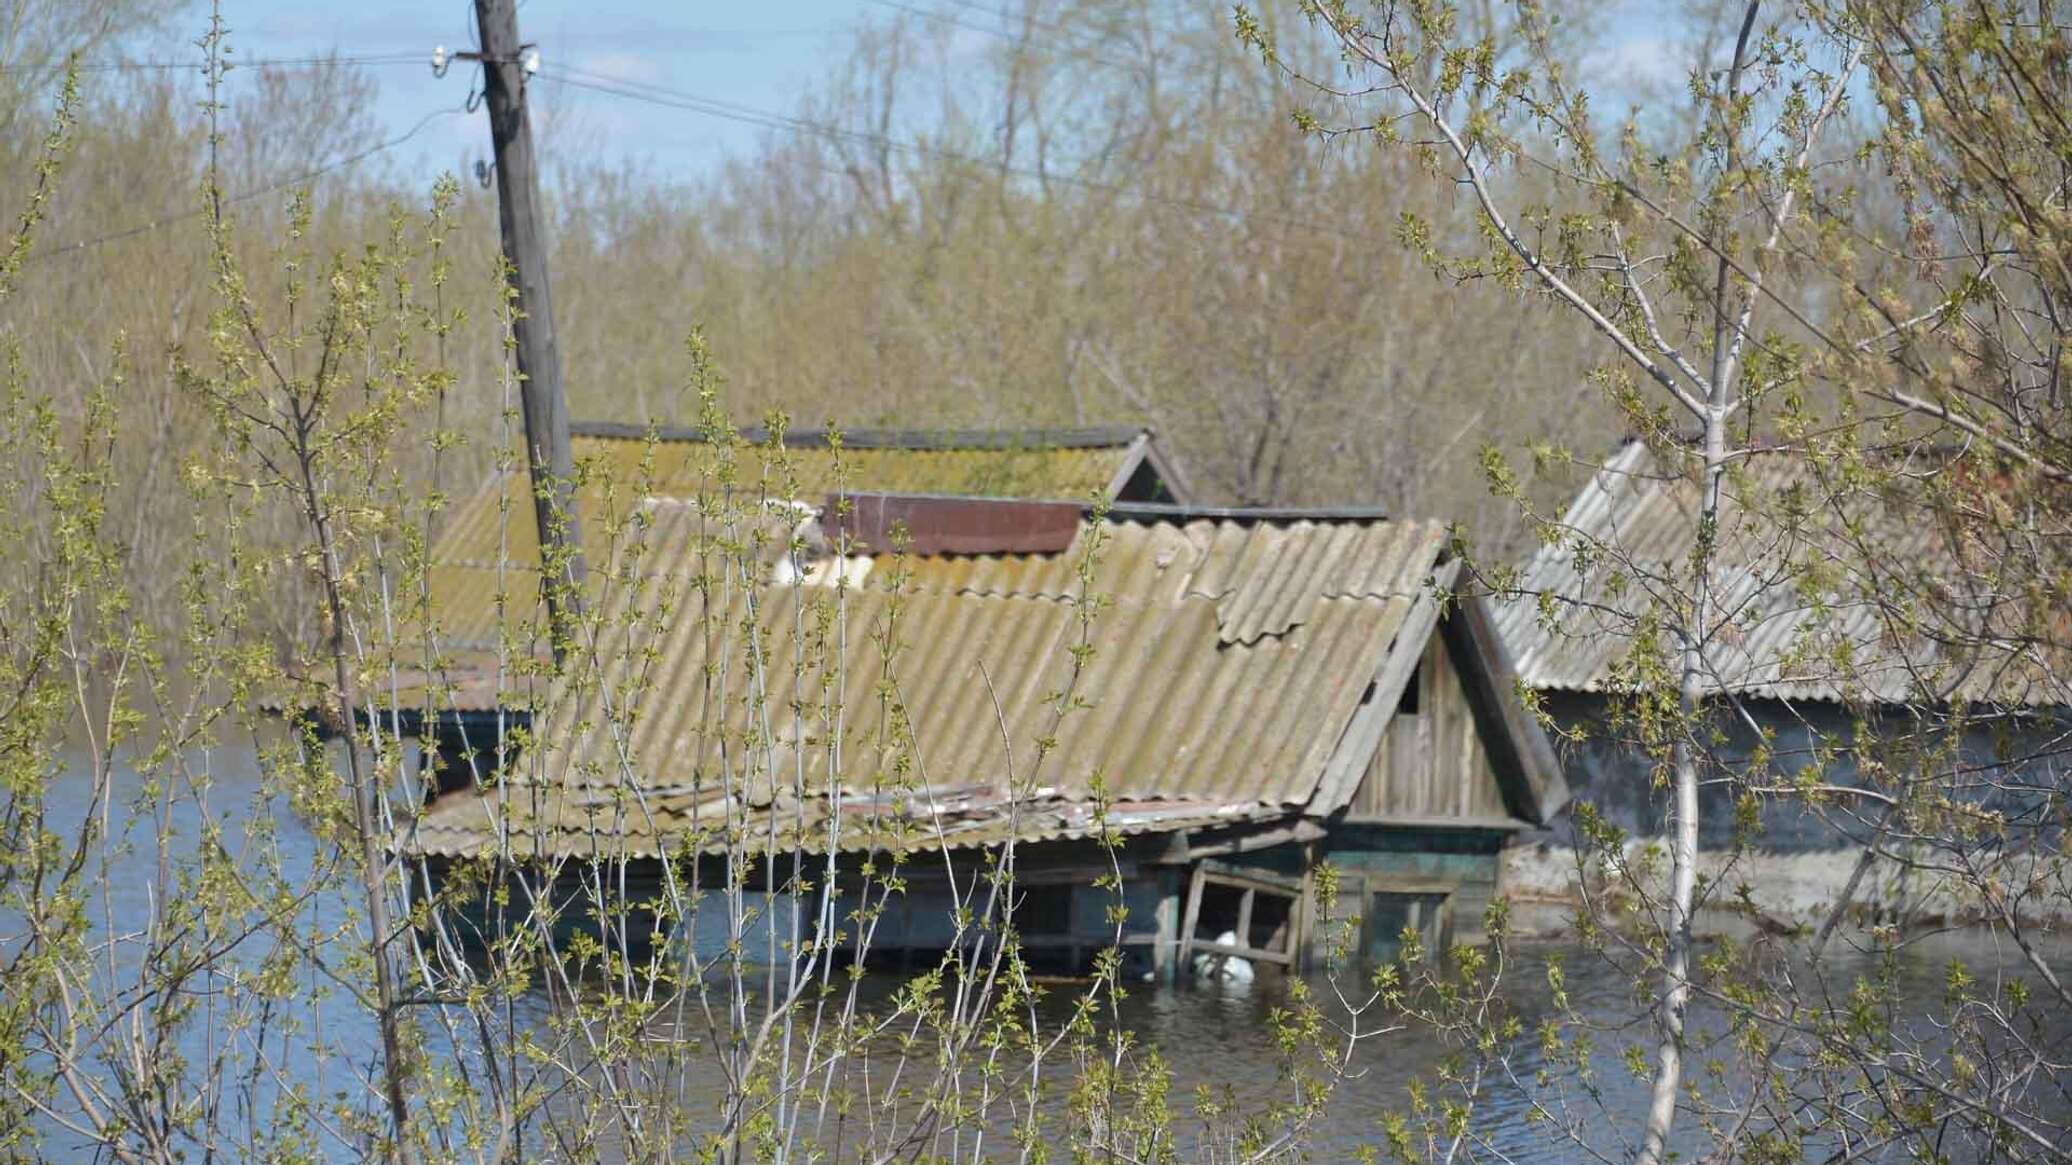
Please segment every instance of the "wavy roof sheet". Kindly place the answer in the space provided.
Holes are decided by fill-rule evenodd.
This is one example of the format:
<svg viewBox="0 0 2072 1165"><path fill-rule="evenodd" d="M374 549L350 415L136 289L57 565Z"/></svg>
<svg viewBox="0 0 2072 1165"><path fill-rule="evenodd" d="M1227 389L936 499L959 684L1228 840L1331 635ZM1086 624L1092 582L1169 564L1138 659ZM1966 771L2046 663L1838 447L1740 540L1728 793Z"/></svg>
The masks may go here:
<svg viewBox="0 0 2072 1165"><path fill-rule="evenodd" d="M859 588L773 584L701 528L692 507L657 507L649 555L605 594L599 640L555 691L536 726L542 752L494 793L452 795L429 809L406 844L421 853L474 854L516 844L522 852L650 854L700 840L716 825L779 845L880 845L919 828L957 845L1084 836L1097 830L1166 830L1292 815L1310 803L1333 751L1442 553L1445 532L1437 524L1381 521L1089 520L1064 554L924 558L878 562Z"/></svg>
<svg viewBox="0 0 2072 1165"><path fill-rule="evenodd" d="M1098 492L1111 498L1142 460L1152 455L1149 431L1132 428L1014 431L865 431L843 435L838 450L823 430L792 433L775 449L745 433L743 445L716 445L686 430L660 430L652 443L639 427L593 423L574 426L572 444L579 466L588 466L587 482L577 495L586 552L603 553L609 519L641 496L688 497L731 490L740 497L817 500L846 489L1083 500ZM537 564L538 550L530 484L522 467L489 482L454 509L432 558L441 564L487 568L503 563Z"/></svg>
<svg viewBox="0 0 2072 1165"><path fill-rule="evenodd" d="M859 488L958 495L1085 499L1097 493L1112 498L1147 464L1167 489L1180 488L1147 429L1126 426L1016 430L858 430L841 432L838 446L826 430L789 430L778 443L760 430L744 431L739 444L718 445L694 430L591 422L572 426L572 445L587 478L576 496L586 557L595 570L633 536L620 526L646 499L732 496L734 509L753 507L758 499L819 502L832 492ZM406 704L429 697L442 708L474 712L518 703L494 681L501 632L511 636L507 659L544 650L537 539L530 485L522 468L492 477L453 508L429 557L428 585L437 625L434 653L417 630L396 636Z"/></svg>
<svg viewBox="0 0 2072 1165"><path fill-rule="evenodd" d="M1967 566L1920 499L1894 495L1890 489L1811 489L1808 465L1791 455L1760 454L1739 464L1725 492L1713 570L1724 620L1706 648L1712 690L1786 700L1900 702L1961 700L2019 707L2065 706L2068 695L2039 662L2034 638L2023 632L2035 610L2024 593ZM1694 474L1634 442L1617 451L1577 496L1563 519L1567 537L1534 555L1516 595L1497 601L1497 626L1522 679L1535 688L1595 692L1619 690L1649 671L1635 667L1636 628L1682 603L1698 536L1699 489ZM1934 612L1878 599L1882 595L1935 595Z"/></svg>

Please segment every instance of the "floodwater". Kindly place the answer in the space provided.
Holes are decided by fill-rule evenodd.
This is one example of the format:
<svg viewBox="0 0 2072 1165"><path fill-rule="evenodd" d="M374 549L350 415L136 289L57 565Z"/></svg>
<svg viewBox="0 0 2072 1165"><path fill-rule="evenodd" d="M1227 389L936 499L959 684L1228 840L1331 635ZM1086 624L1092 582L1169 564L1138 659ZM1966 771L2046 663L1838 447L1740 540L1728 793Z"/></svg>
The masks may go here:
<svg viewBox="0 0 2072 1165"><path fill-rule="evenodd" d="M1623 1062L1627 1046L1652 1047L1632 978L1575 945L1516 944L1504 972L1503 1008L1519 1022L1479 1086L1469 1160L1586 1161L1629 1158L1646 1087ZM96 935L137 935L163 914L168 885L160 880L156 836L164 829L174 855L191 855L204 818L222 826L224 847L242 863L272 854L290 874L309 869L321 846L280 797L263 792L250 759L231 752L211 758L212 780L204 804L176 786L174 796L138 802L139 778L122 773L107 819L134 823L107 856L107 898L92 905ZM1183 1142L1199 1128L1190 1119L1199 1087L1252 1112L1292 1097L1271 1019L1290 999L1290 985L1264 978L1251 984L1131 984L1118 1006L1119 1023L1140 1046L1156 1048L1173 1072L1172 1102ZM219 974L187 980L197 1008L170 1037L198 1063L211 1045L228 1043L230 1070L264 1057L277 1077L263 1088L223 1090L224 1125L232 1134L213 1155L238 1160L237 1130L263 1126L284 1085L326 1094L354 1086L353 1068L373 1062L376 1044L369 1017L306 969L307 991L291 994L267 1035L231 1030L211 1008L210 991L232 975L257 969L271 950L270 940L254 939L234 948ZM1324 1114L1304 1131L1311 1160L1348 1160L1362 1147L1381 1148L1386 1118L1409 1111L1414 1080L1430 1085L1454 1049L1427 1029L1412 1026L1362 1039ZM1938 1045L1931 1014L1939 1010L1953 959L1994 990L2036 978L2017 950L1981 932L1932 936L1908 948L1893 964L1907 1006L1895 1026ZM1571 1017L1591 1026L1594 1049L1587 1081L1568 1063L1544 1057L1540 1027L1557 1013L1547 974L1550 963L1563 968ZM44 1156L54 1160L98 1157L64 1095L37 1125ZM1845 993L1855 981L1881 973L1876 961L1838 942L1823 976L1801 990ZM350 895L332 889L302 905L298 921L305 934L351 926L358 915ZM59 781L48 801L53 829L104 809L89 803L86 780ZM2028 1038L2063 1063L2072 1039L2072 1016L2049 1013ZM683 1095L709 1100L724 1078L718 1062L691 1055ZM98 959L101 990L140 979L128 945L118 944L113 959ZM1716 1079L1698 1070L1708 1100L1731 1103L1744 1077L1729 1062ZM1078 989L1059 982L1038 1010L1046 1024L1061 1024ZM1694 1119L1683 1117L1674 1148L1692 1160L1712 1147ZM0 954L19 949L20 914L0 902ZM1691 1027L1701 1040L1723 1030L1720 1012L1700 1006ZM2046 1076L2036 1087L2061 1090L2042 1104L2055 1116L2072 1112L2062 1084ZM549 1007L538 997L518 1010L538 1023ZM333 1158L351 1155L345 1141L317 1136ZM1339 985L1349 996L1366 991L1359 976L1346 976ZM874 975L869 994L882 998L893 984ZM435 1031L427 1041L434 1057L451 1048ZM320 1046L327 1055L297 1053L295 1040ZM1318 979L1309 986L1329 999L1334 985ZM1869 1159L1901 1159L1897 1146ZM1568 1137L1566 1127L1590 1142L1587 1150ZM255 834L247 828L256 820L272 826ZM2063 946L2048 956L2065 966ZM1379 1009L1364 1024L1380 1027ZM989 1139L993 1153L1011 1147ZM290 1035L285 1020L305 1029Z"/></svg>

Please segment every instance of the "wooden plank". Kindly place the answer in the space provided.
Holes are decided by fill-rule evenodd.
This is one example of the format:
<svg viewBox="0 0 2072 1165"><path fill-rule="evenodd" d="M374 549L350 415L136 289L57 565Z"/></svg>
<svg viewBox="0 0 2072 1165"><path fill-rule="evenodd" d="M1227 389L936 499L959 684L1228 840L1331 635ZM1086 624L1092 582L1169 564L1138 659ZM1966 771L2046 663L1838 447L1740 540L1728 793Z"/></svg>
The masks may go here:
<svg viewBox="0 0 2072 1165"><path fill-rule="evenodd" d="M1171 882L1167 875L1160 873L1156 878L1160 893L1155 913L1156 942L1152 949L1153 979L1159 982L1172 982L1176 962L1177 938L1174 898L1165 891Z"/></svg>
<svg viewBox="0 0 2072 1165"><path fill-rule="evenodd" d="M1464 772L1472 774L1475 779L1462 785L1462 812L1472 804L1474 794L1482 788L1494 788L1494 777L1488 768L1486 754L1482 746L1471 708L1466 701L1461 674L1455 668L1452 672L1452 697L1456 702L1456 716L1459 744ZM1440 642L1440 650L1445 651L1443 636Z"/></svg>
<svg viewBox="0 0 2072 1165"><path fill-rule="evenodd" d="M1382 811L1402 815L1423 815L1422 792L1425 754L1422 740L1423 716L1413 717L1398 717L1390 733L1390 762L1392 782L1387 795L1378 806Z"/></svg>
<svg viewBox="0 0 2072 1165"><path fill-rule="evenodd" d="M1206 871L1198 864L1192 872L1181 929L1177 958L1182 966L1190 966Z"/></svg>
<svg viewBox="0 0 2072 1165"><path fill-rule="evenodd" d="M1505 786L1505 798L1512 810L1542 825L1565 805L1570 795L1559 760L1541 726L1516 698L1512 686L1517 676L1482 597L1466 595L1440 629L1455 657L1463 679L1462 687L1485 740L1492 744L1493 769Z"/></svg>
<svg viewBox="0 0 2072 1165"><path fill-rule="evenodd" d="M1399 828L1437 830L1477 830L1495 832L1522 832L1535 828L1531 823L1513 817L1472 815L1464 816L1415 814L1411 813L1382 813L1370 815L1348 815L1343 819L1346 823Z"/></svg>
<svg viewBox="0 0 2072 1165"><path fill-rule="evenodd" d="M1384 894L1397 895L1427 895L1450 896L1460 891L1461 883L1457 880L1393 874L1369 870L1363 875L1364 891L1368 896Z"/></svg>
<svg viewBox="0 0 2072 1165"><path fill-rule="evenodd" d="M1148 435L1140 432L1127 448L1123 460L1109 481L1103 495L1111 502L1116 499L1145 460L1149 451ZM1166 482L1168 492L1176 492L1172 482Z"/></svg>
<svg viewBox="0 0 2072 1165"><path fill-rule="evenodd" d="M1292 916L1293 932L1290 936L1289 946L1294 959L1291 965L1299 972L1307 971L1310 963L1309 928L1314 890L1313 872L1315 865L1314 846L1305 845L1302 887Z"/></svg>
<svg viewBox="0 0 2072 1165"><path fill-rule="evenodd" d="M1328 832L1318 821L1302 818L1286 819L1280 824L1262 827L1254 826L1220 830L1208 840L1190 844L1188 853L1191 859L1205 859L1210 857L1255 851L1293 842L1305 842L1321 838Z"/></svg>
<svg viewBox="0 0 2072 1165"><path fill-rule="evenodd" d="M1422 588L1411 604L1373 681L1374 694L1355 714L1325 768L1324 775L1305 811L1312 816L1326 816L1341 809L1350 800L1398 706L1404 687L1416 668L1439 620L1439 607L1431 591ZM1434 577L1438 587L1450 587L1459 570L1457 561L1444 565Z"/></svg>
<svg viewBox="0 0 2072 1165"><path fill-rule="evenodd" d="M1422 689L1420 701L1425 738L1422 753L1423 764L1417 808L1420 813L1443 814L1450 809L1453 775L1453 759L1450 755L1449 710L1444 701L1446 687L1445 662L1428 641L1420 674Z"/></svg>
<svg viewBox="0 0 2072 1165"><path fill-rule="evenodd" d="M1209 880L1232 886L1254 886L1288 894L1298 893L1302 885L1302 876L1281 875L1273 872L1232 866L1226 863L1205 860L1200 864Z"/></svg>
<svg viewBox="0 0 2072 1165"><path fill-rule="evenodd" d="M1251 960L1283 966L1291 965L1293 957L1291 952L1263 950L1240 944L1226 944L1203 942L1198 945L1195 953L1241 957Z"/></svg>
<svg viewBox="0 0 2072 1165"><path fill-rule="evenodd" d="M1382 739L1367 764L1365 772L1356 789L1349 806L1351 812L1358 814L1379 812L1383 805L1386 792L1393 776L1389 761L1392 747L1389 740L1389 733L1385 730Z"/></svg>
<svg viewBox="0 0 2072 1165"><path fill-rule="evenodd" d="M1235 931L1240 944L1249 944L1251 916L1255 896L1258 892L1257 887L1246 887L1243 892L1240 899L1238 919Z"/></svg>

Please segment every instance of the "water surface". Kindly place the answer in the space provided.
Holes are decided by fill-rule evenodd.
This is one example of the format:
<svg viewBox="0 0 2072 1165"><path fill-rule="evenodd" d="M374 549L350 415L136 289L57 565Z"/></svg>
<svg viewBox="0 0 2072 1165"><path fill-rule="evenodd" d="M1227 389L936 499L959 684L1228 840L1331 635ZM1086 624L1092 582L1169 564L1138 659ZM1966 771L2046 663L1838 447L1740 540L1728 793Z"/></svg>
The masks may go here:
<svg viewBox="0 0 2072 1165"><path fill-rule="evenodd" d="M1512 1160L1587 1162L1596 1158L1565 1140L1554 1124L1574 1120L1607 1158L1622 1158L1646 1089L1622 1062L1627 1044L1653 1047L1632 977L1575 945L1518 944L1509 952L1501 998L1519 1025L1479 1090L1474 1117L1480 1147ZM92 907L96 934L140 935L178 884L163 879L157 842L163 836L174 856L192 856L205 820L217 823L225 848L241 863L275 863L293 881L327 858L323 845L278 793L265 791L249 756L233 752L193 760L212 777L205 798L181 787L154 797L134 772L122 771L108 815L124 838L106 854L107 894ZM324 1094L354 1087L353 1067L373 1064L378 1043L369 1016L308 966L300 972L308 988L274 1014L264 1035L233 1031L205 998L208 988L261 967L275 941L259 934L231 949L216 974L187 981L200 1001L191 1018L167 1036L188 1054L198 1075L212 1048L227 1047L226 1070L234 1073L260 1055L279 1071L277 1080L242 1092L222 1081L223 1126L233 1131L222 1153L233 1160L239 1131L265 1125L282 1086ZM1173 1073L1173 1101L1186 1134L1198 1087L1255 1112L1292 1094L1270 1020L1291 1001L1288 984L1265 977L1253 984L1131 984L1114 1017L1139 1045L1157 1049ZM1380 1141L1385 1118L1408 1111L1413 1080L1430 1084L1455 1049L1426 1029L1412 1027L1364 1040L1324 1115L1305 1134L1314 1160L1339 1160ZM1934 1048L1940 1037L1931 1016L1941 1009L1953 960L1992 989L2035 978L2015 948L1979 931L1928 937L1908 947L1892 966L1913 1021L1896 1024ZM1594 1083L1583 1089L1570 1065L1543 1058L1540 1025L1558 1015L1547 973L1550 963L1562 966L1574 1018L1595 1027ZM355 933L360 904L336 881L299 906L298 927L306 934ZM684 1060L679 1092L701 1123L726 1076L703 1039ZM1846 993L1854 983L1887 973L1879 961L1840 941L1820 978L1808 978L1802 991ZM123 940L96 966L96 989L122 991L152 978L135 960L136 943ZM89 781L73 776L54 785L49 801L53 828L76 822L92 810ZM90 1159L96 1147L54 1118L40 1122L44 1152L54 1159ZM1729 1102L1745 1087L1746 1073L1727 1056L1716 1079L1700 1078L1708 1096ZM1079 987L1057 982L1037 1011L1047 1025L1063 1023ZM2072 1035L2066 1016L2049 1012L2032 1037L2038 1045L2064 1049ZM513 1009L520 1024L544 1023L552 1004L537 992ZM1693 1156L1710 1147L1696 1120L1683 1119L1676 1148ZM1701 1037L1724 1029L1724 1013L1701 1004L1691 1022ZM14 949L21 942L19 913L0 908L0 943ZM881 1001L898 983L874 974L863 994ZM434 1057L458 1054L443 1032L433 1029L428 1042ZM1365 993L1364 973L1348 973L1338 983L1350 997ZM318 1137L331 1156L348 1155L350 1146L335 1137ZM1064 1085L1057 1061L1049 1107L1057 1113ZM2057 1094L2055 1112L2072 1112L2072 1104ZM298 1054L297 1040L326 1054ZM1312 990L1328 994L1331 984L1312 980Z"/></svg>

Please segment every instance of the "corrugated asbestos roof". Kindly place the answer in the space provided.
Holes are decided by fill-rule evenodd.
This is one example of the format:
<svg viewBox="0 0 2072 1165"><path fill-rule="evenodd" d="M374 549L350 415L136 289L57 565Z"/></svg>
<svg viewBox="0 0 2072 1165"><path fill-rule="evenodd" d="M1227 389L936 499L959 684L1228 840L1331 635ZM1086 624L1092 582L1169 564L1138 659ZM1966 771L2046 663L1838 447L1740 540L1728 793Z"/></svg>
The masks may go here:
<svg viewBox="0 0 2072 1165"><path fill-rule="evenodd" d="M862 430L841 432L838 451L826 430L788 430L778 449L761 430L743 431L738 444L716 445L695 429L665 428L651 434L643 426L592 422L572 425L574 453L587 478L577 497L586 557L593 564L611 555L614 527L645 497L733 496L738 499L802 499L816 504L833 491L858 488L971 496L1016 496L1083 500L1098 492L1111 496L1147 458L1167 475L1148 429L1119 426L1047 430ZM530 486L522 465L489 481L453 508L430 555L429 582L440 666L427 670L422 635L398 635L398 655L411 694L422 692L431 671L438 705L472 712L495 706L499 694L480 677L493 673L500 628L514 633L519 653L541 645L537 539Z"/></svg>
<svg viewBox="0 0 2072 1165"><path fill-rule="evenodd" d="M814 443L773 449L754 444L726 446L666 435L651 443L638 431L615 426L579 425L571 442L579 465L588 466L588 481L577 497L587 553L603 551L607 519L641 496L690 497L730 489L740 496L818 501L833 491L864 488L894 492L1083 500L1120 483L1116 477L1140 455L1149 435L1140 430L913 434L876 433L881 444L828 447L824 434ZM530 486L522 465L468 497L451 515L432 558L443 565L491 568L499 562L533 564L539 561ZM918 443L932 437L947 443L931 446ZM1074 444L1040 444L1045 440L1075 440ZM895 435L911 443L892 445Z"/></svg>
<svg viewBox="0 0 2072 1165"><path fill-rule="evenodd" d="M2021 621L2019 597L1981 593L1959 564L1938 524L1914 507L1871 493L1841 498L1839 506L1808 513L1807 469L1791 456L1775 454L1744 460L1727 490L1713 566L1722 610L1732 614L1707 648L1714 691L1791 700L1899 702L1960 700L2011 706L2060 706L2068 702L2062 687L2047 683L2021 650L1953 654L1947 637L1925 627L1897 630L1890 606L1871 601L1881 581L1865 569L1897 578L1911 593L1939 592L1958 617L1981 627ZM1562 522L1572 535L1540 551L1528 565L1517 595L1497 602L1497 625L1522 679L1535 688L1595 692L1614 690L1630 658L1635 617L1679 600L1698 535L1699 493L1695 475L1663 464L1646 446L1635 441L1618 450L1577 496ZM1614 553L1577 553L1577 545L1611 547Z"/></svg>
<svg viewBox="0 0 2072 1165"><path fill-rule="evenodd" d="M420 853L649 854L703 841L704 830L724 823L787 846L824 847L831 822L843 823L837 846L878 846L912 829L962 845L1086 836L1096 830L1095 803L1112 797L1107 825L1118 832L1163 831L1287 816L1303 808L1445 544L1438 524L1378 521L1088 521L1064 554L933 557L875 562L859 586L784 585L715 543L696 506L658 505L642 563L619 563L600 608L603 631L554 693L536 726L543 754L492 794L455 794L430 807L404 845ZM1061 692L1076 706L1059 721Z"/></svg>
<svg viewBox="0 0 2072 1165"><path fill-rule="evenodd" d="M1401 593L1402 578L1429 570L1442 532L1437 525L1375 521L1256 523L1202 519L1182 524L1119 522L1107 526L1116 542L1130 545L1130 553L1102 556L1096 563L1092 593L1136 596L1142 601L1169 604L1192 597L1211 601L1220 642L1252 645L1265 636L1282 634L1312 618L1321 602L1331 599L1378 599ZM948 585L970 594L1062 598L1078 591L1078 561L1071 555L950 557L930 566ZM1421 532L1415 539L1404 536L1412 528Z"/></svg>

